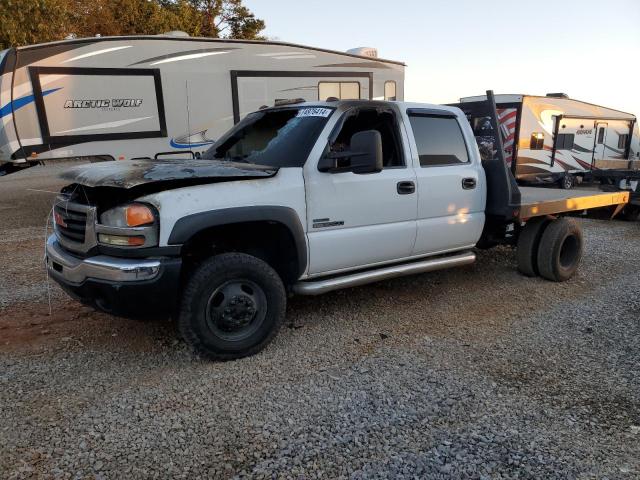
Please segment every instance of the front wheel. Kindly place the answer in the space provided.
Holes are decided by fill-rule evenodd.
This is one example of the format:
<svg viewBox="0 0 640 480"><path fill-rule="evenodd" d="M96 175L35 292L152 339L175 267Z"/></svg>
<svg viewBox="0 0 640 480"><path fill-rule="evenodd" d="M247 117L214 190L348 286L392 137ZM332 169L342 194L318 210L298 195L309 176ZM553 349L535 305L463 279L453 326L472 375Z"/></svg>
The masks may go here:
<svg viewBox="0 0 640 480"><path fill-rule="evenodd" d="M179 318L179 329L186 342L192 346L197 352L209 358L219 360L229 360L252 355L260 351L273 339L283 323L286 309L286 294L284 286L278 274L265 262L253 256L241 253L225 253L210 258L201 264L191 276L184 291Z"/></svg>

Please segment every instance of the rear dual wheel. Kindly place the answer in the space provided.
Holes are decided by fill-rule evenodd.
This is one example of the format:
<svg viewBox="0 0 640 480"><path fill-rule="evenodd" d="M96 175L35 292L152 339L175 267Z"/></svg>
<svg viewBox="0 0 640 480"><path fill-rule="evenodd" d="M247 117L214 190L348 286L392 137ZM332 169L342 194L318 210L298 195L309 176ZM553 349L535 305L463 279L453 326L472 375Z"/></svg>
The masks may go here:
<svg viewBox="0 0 640 480"><path fill-rule="evenodd" d="M627 204L623 209L619 216L626 221L636 221L640 220L640 206L633 205Z"/></svg>
<svg viewBox="0 0 640 480"><path fill-rule="evenodd" d="M518 267L521 272L529 277L539 275L551 281L561 282L567 280L573 276L581 261L583 250L583 236L579 225L575 220L567 218L551 219L541 217L530 220L525 226L520 235L517 248Z"/></svg>
<svg viewBox="0 0 640 480"><path fill-rule="evenodd" d="M519 236L516 253L519 271L526 276L533 277L539 275L537 263L538 247L544 230L551 220L547 217L535 217L527 222Z"/></svg>

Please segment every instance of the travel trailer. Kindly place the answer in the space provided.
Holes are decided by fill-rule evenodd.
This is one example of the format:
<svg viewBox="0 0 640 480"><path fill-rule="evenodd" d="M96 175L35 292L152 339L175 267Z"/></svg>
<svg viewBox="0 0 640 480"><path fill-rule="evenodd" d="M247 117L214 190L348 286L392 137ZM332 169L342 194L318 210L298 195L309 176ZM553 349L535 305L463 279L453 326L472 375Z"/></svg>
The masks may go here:
<svg viewBox="0 0 640 480"><path fill-rule="evenodd" d="M569 98L566 94L559 93L542 96L520 95L496 95L501 136L504 146L506 160L519 183L545 184L558 182L563 188L570 188L576 183L603 177L604 172L629 172L629 177L635 177L640 167L640 137L636 117L631 114ZM455 106L461 108L468 118L479 146L493 148L495 136L486 108L486 96L463 97Z"/></svg>
<svg viewBox="0 0 640 480"><path fill-rule="evenodd" d="M182 158L196 157L246 114L262 107L297 99L320 101L333 97L340 99L403 100L404 63L380 59L373 48L358 48L345 53L279 42L245 41L189 37L181 31L159 36L131 36L76 39L10 49L0 53L0 163L27 164L58 158L96 157L106 159L156 158L166 156Z"/></svg>

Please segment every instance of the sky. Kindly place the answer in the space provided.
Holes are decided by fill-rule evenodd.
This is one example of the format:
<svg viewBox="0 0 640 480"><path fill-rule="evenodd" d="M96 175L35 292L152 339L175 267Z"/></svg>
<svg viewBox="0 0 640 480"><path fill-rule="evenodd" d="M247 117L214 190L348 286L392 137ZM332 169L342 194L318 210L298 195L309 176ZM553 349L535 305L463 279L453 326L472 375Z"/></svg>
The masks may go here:
<svg viewBox="0 0 640 480"><path fill-rule="evenodd" d="M265 34L271 39L342 51L355 47L368 46L377 48L379 57L406 62L405 100L434 103L456 102L460 97L481 94L491 88L496 93L513 93L543 95L549 92L563 92L574 98L640 115L640 0L539 0L535 1L473 0L321 0L244 0L244 4L258 17L266 21Z"/></svg>

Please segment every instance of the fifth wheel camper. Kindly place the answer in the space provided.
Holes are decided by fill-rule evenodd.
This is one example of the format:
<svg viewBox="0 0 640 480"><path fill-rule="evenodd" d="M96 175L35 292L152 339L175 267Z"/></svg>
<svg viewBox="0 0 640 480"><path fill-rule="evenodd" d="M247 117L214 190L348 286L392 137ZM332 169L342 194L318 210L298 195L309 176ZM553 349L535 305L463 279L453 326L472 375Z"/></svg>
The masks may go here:
<svg viewBox="0 0 640 480"><path fill-rule="evenodd" d="M340 52L279 42L192 38L180 31L159 36L130 36L77 39L10 49L0 52L0 163L27 164L59 158L97 157L110 159L156 158L160 157L185 158L197 157L220 136L249 112L291 100L322 101L329 98L350 99L402 100L404 95L404 63L378 58L375 48L363 48Z"/></svg>

